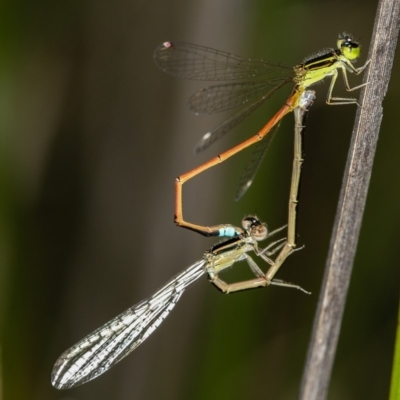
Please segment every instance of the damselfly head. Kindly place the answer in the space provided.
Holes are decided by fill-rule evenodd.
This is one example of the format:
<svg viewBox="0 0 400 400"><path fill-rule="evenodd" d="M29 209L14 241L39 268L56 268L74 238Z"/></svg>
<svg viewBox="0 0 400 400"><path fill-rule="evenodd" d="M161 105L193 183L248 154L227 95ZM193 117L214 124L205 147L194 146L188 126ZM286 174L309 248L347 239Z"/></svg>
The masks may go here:
<svg viewBox="0 0 400 400"><path fill-rule="evenodd" d="M349 60L353 60L357 59L360 55L360 47L359 42L352 38L352 36L346 33L342 33L344 34L340 34L337 42L337 46L343 55L345 57Z"/></svg>
<svg viewBox="0 0 400 400"><path fill-rule="evenodd" d="M249 235L257 241L261 241L267 238L268 234L268 230L266 224L262 222L255 216L248 216L244 218L243 217L242 224L243 227Z"/></svg>

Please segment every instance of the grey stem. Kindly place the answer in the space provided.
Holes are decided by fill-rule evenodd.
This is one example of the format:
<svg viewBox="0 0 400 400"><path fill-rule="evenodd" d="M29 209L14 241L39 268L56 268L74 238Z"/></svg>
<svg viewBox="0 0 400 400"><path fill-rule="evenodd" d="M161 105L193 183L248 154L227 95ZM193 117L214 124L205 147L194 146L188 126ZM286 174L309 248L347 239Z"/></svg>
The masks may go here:
<svg viewBox="0 0 400 400"><path fill-rule="evenodd" d="M368 58L372 60L364 75L364 82L370 83L362 89L359 103L363 106L358 108L334 225L322 288L320 295L299 396L299 400L322 400L326 398L339 335L344 308L363 215L380 126L382 119L382 102L386 94L391 73L400 24L400 0L381 0L378 5L377 13Z"/></svg>

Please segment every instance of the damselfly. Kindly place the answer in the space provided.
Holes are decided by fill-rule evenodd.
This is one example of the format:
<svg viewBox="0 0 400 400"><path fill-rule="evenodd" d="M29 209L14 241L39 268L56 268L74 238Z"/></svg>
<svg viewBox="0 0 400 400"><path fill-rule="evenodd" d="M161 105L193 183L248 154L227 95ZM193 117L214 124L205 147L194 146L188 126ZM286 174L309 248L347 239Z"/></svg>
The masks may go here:
<svg viewBox="0 0 400 400"><path fill-rule="evenodd" d="M161 323L171 311L187 287L206 273L211 281L220 291L227 293L270 284L289 286L302 290L299 286L272 280L268 283L264 273L247 253L252 251L270 265L274 264L270 257L282 247L282 240L278 240L270 244L264 249L258 249L258 242L267 239L282 229L268 233L266 225L262 223L255 217L250 216L243 219L243 229L235 228L236 236L215 246L205 253L202 258L174 278L152 296L122 313L83 339L60 356L54 366L51 377L52 384L58 389L66 389L86 382L105 372L141 344ZM250 281L228 284L219 277L219 273L241 260L245 260L256 277Z"/></svg>
<svg viewBox="0 0 400 400"><path fill-rule="evenodd" d="M260 222L257 217L251 216L244 218L242 222L243 229L230 225L220 226L219 236L227 236L231 238L218 244L205 253L202 258L170 281L152 296L130 308L90 334L62 354L55 363L51 376L51 383L58 389L68 389L91 380L105 372L139 346L161 323L173 308L186 288L196 280L206 274L211 283L224 293L228 293L272 285L291 287L307 292L299 286L276 279L275 275L286 259L295 249L295 226L296 210L301 164L301 145L296 142L292 181L289 203L288 237L272 242L265 249L258 248L258 242L270 238L286 227L283 227L269 233L265 224ZM228 283L220 278L219 274L239 261L245 260L256 278L234 283ZM295 111L295 137L301 137L307 112L314 99L314 92L306 91L302 95L298 106ZM270 266L265 274L248 253L253 252ZM280 250L275 260L270 258Z"/></svg>
<svg viewBox="0 0 400 400"><path fill-rule="evenodd" d="M187 222L183 219L182 202L182 187L185 182L204 171L224 161L247 147L260 141L267 135L272 139L273 130L286 114L292 111L297 107L302 93L310 86L322 80L326 77L331 77L326 102L331 105L348 104L358 104L356 98L333 97L332 93L338 74L341 69L347 92L362 88L365 83L351 88L348 82L347 72L359 75L368 65L369 61L359 68L354 68L353 63L360 57L360 44L346 33L339 36L336 49L330 49L312 56L294 67L286 67L280 64L254 59L246 59L224 52L197 45L175 42L165 42L154 51L154 59L159 68L172 75L197 80L214 80L219 81L228 80L249 79L273 73L272 78L255 81L221 84L204 88L189 99L189 108L197 114L207 114L224 111L239 106L245 106L245 108L203 136L195 148L196 152L202 151L244 119L279 89L289 83L295 83L292 93L281 108L256 135L194 169L178 177L175 184L175 223L179 226L192 230L207 236L215 236L219 226L208 227ZM256 150L257 157L252 157L253 162L247 167L240 181L236 195L236 199L240 198L250 186L261 159L271 141L264 139Z"/></svg>

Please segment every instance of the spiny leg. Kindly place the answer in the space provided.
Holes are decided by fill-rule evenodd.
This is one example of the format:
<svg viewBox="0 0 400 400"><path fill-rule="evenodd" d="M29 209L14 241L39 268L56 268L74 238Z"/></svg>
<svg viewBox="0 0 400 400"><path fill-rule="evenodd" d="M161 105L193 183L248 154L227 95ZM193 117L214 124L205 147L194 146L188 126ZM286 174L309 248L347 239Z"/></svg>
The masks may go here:
<svg viewBox="0 0 400 400"><path fill-rule="evenodd" d="M292 288L297 289L307 294L311 294L311 292L307 291L300 286L298 285L283 281L284 280L274 279L270 282L270 285Z"/></svg>
<svg viewBox="0 0 400 400"><path fill-rule="evenodd" d="M331 82L328 90L326 103L330 105L336 105L355 104L359 105L357 99L355 98L332 97L333 88L335 84L338 74L338 70L333 70ZM352 72L358 75L364 70L369 63L370 59L365 65L357 69L349 62L349 63L340 67L341 69L343 78L345 85L347 91L353 91L361 88L367 85L368 82L358 85L354 87L350 87L348 80L346 66L348 66Z"/></svg>

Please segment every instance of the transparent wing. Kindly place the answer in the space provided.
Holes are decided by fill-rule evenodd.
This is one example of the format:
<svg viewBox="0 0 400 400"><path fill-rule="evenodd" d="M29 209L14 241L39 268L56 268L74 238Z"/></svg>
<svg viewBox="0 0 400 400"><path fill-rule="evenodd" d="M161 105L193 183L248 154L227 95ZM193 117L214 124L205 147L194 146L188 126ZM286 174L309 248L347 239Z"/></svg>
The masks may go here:
<svg viewBox="0 0 400 400"><path fill-rule="evenodd" d="M125 311L86 337L62 354L56 362L52 370L51 379L53 386L59 389L67 389L84 383L95 378L106 371L126 356L142 343L161 323L171 311L187 286L192 283L205 273L206 261L202 259L191 266L174 278L150 298L141 302Z"/></svg>
<svg viewBox="0 0 400 400"><path fill-rule="evenodd" d="M239 180L238 186L235 195L235 201L241 200L241 198L247 191L251 185L257 172L268 149L272 141L275 136L280 124L279 123L257 144Z"/></svg>
<svg viewBox="0 0 400 400"><path fill-rule="evenodd" d="M195 148L195 154L207 148L218 139L239 123L258 107L278 89L287 83L293 81L293 68L283 66L279 64L255 59L247 59L224 52L202 46L178 42L166 42L155 49L154 60L158 67L171 75L200 80L230 80L256 77L268 73L278 75L270 79L257 82L247 82L210 86L198 92L189 99L189 106L192 111L199 114L209 114L224 111L239 106L247 105L247 107L204 135Z"/></svg>
<svg viewBox="0 0 400 400"><path fill-rule="evenodd" d="M244 109L234 115L233 116L216 127L211 131L206 133L200 140L197 144L194 150L195 154L199 153L206 149L210 146L217 140L223 136L237 125L260 106L267 99L260 99Z"/></svg>
<svg viewBox="0 0 400 400"><path fill-rule="evenodd" d="M193 95L188 102L190 110L198 114L209 114L216 113L228 110L238 106L245 105L256 100L261 97L269 98L277 86L281 88L281 84L289 82L286 78L275 78L267 81L251 82L247 82L228 84L217 85L204 88Z"/></svg>
<svg viewBox="0 0 400 400"><path fill-rule="evenodd" d="M206 133L200 140L197 144L194 151L196 154L206 149L213 143L220 138L237 125L243 120L250 114L263 104L272 94L291 80L285 79L278 84L271 88L265 95L260 98L255 100L248 106L232 116L232 117L222 123L216 127L211 131Z"/></svg>
<svg viewBox="0 0 400 400"><path fill-rule="evenodd" d="M157 66L163 71L172 75L195 80L229 80L250 78L273 72L285 76L292 75L293 69L277 63L254 59L247 59L221 51L197 45L178 42L165 42L156 48L154 55L154 60Z"/></svg>

